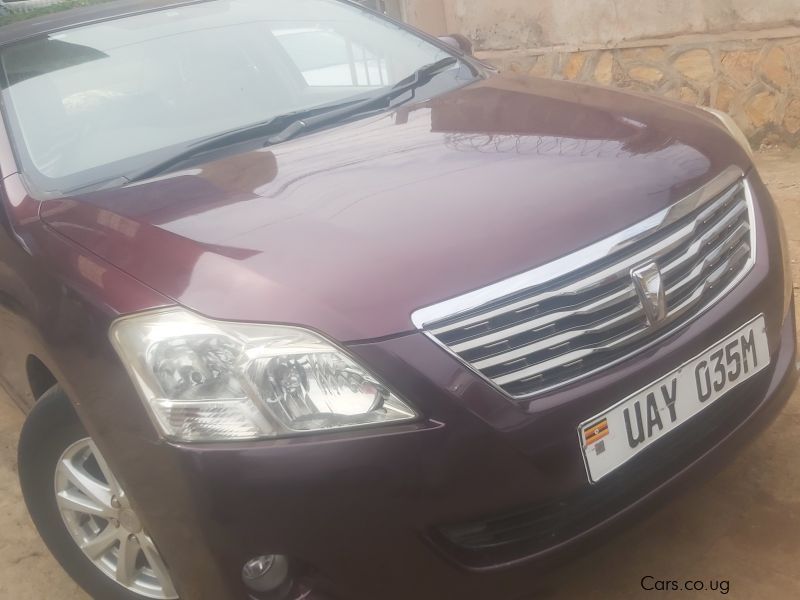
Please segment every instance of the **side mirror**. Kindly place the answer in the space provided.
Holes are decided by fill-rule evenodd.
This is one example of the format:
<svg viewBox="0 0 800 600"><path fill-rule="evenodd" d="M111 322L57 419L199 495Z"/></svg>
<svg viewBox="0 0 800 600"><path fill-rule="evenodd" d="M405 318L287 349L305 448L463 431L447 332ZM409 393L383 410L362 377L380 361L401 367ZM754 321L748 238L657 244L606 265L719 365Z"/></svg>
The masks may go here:
<svg viewBox="0 0 800 600"><path fill-rule="evenodd" d="M464 54L468 56L473 56L473 46L471 41L464 35L455 33L439 37L440 40L457 49Z"/></svg>

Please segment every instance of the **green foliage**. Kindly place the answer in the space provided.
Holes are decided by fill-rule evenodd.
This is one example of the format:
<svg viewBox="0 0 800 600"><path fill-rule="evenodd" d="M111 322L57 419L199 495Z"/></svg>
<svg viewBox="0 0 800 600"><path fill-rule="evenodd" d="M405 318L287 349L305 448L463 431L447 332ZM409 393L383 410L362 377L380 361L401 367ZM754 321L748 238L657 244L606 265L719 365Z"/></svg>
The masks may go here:
<svg viewBox="0 0 800 600"><path fill-rule="evenodd" d="M7 25L16 22L25 20L39 16L79 7L82 7L110 1L111 0L63 0L62 2L52 5L33 8L26 10L22 10L13 12L0 16L0 26Z"/></svg>

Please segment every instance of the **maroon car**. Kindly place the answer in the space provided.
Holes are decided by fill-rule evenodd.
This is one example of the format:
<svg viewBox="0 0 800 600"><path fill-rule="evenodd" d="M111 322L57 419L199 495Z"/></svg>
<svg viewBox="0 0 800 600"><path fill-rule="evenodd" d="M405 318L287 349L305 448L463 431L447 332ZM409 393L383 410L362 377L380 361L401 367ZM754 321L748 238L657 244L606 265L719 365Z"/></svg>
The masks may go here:
<svg viewBox="0 0 800 600"><path fill-rule="evenodd" d="M0 253L0 382L28 416L21 434L18 465L24 497L42 537L68 573L96 599L167 599L514 600L534 594L542 572L718 463L777 415L795 384L795 326L786 246L780 219L740 132L728 117L668 101L586 85L499 74L470 56L465 39L434 39L345 0L220 0L172 2L111 2L5 27L0 36L2 91Z"/></svg>

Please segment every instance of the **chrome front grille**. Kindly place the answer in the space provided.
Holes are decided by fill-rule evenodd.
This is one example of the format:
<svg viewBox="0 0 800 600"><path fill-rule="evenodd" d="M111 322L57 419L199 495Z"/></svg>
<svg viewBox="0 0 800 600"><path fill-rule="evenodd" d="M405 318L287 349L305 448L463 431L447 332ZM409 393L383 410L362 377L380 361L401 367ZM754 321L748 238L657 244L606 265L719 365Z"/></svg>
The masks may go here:
<svg viewBox="0 0 800 600"><path fill-rule="evenodd" d="M618 362L686 324L735 286L751 268L755 259L752 196L740 169L731 168L699 191L637 225L561 259L505 281L416 312L413 316L415 324L483 377L514 398L526 398L566 385ZM662 319L656 323L649 320L630 272L653 262L659 268L663 290Z"/></svg>

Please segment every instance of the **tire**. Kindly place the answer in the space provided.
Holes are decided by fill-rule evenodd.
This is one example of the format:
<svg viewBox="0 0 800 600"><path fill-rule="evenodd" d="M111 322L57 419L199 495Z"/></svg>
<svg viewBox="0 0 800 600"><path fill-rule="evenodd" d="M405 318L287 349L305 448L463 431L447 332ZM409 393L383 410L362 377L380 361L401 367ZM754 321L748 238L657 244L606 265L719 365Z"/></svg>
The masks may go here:
<svg viewBox="0 0 800 600"><path fill-rule="evenodd" d="M18 450L18 467L21 487L28 510L41 537L51 552L68 574L95 600L145 600L160 596L155 593L142 592L123 586L88 557L78 545L78 541L69 530L56 496L56 487L65 477L57 475L57 469L69 448L82 447L88 452L87 443L96 451L67 397L57 385L43 395L28 416L22 430ZM144 574L141 564L150 569L150 562L143 563L146 554L142 550L133 561L133 571ZM163 586L161 598L176 598L167 574L168 586ZM157 552L149 537L142 532L132 538L138 546L140 539L146 538L149 550ZM122 543L118 540L106 556L121 557ZM120 529L119 519L112 519L103 526L101 533L116 523L116 531L126 533L125 528ZM101 518L90 522L93 528L105 520ZM106 479L98 468L98 479ZM81 517L77 513L67 513L76 515L76 524ZM115 504L119 504L117 497L113 496ZM155 563L164 568L163 562ZM117 485L115 480L109 489ZM144 541L139 548L144 549ZM119 495L124 498L124 491Z"/></svg>

